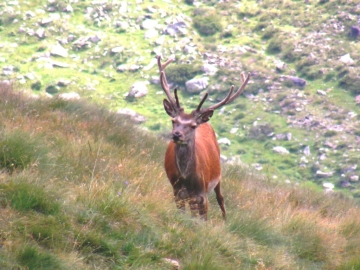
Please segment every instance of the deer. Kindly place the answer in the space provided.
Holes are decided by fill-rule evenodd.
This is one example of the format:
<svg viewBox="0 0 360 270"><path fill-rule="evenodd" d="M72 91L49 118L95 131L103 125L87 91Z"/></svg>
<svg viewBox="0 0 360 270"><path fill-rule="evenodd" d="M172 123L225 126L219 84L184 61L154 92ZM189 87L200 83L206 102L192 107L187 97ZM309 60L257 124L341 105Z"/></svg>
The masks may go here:
<svg viewBox="0 0 360 270"><path fill-rule="evenodd" d="M168 145L165 153L164 164L166 174L169 181L172 186L176 207L184 212L186 203L188 203L191 211L192 216L199 216L202 220L207 220L208 206L208 199L207 195L214 189L217 201L220 207L223 219L226 220L226 213L224 200L221 190L220 179L221 181L221 172L220 149L216 137L215 131L208 122L213 115L215 110L234 101L243 91L249 80L250 74L247 75L241 74L242 85L234 93L234 86L231 87L225 98L221 101L213 105L206 108L201 108L209 94L204 95L196 109L189 114L184 112L184 108L180 106L179 99L177 93L177 88L174 89L174 96L171 95L165 72L165 68L175 59L171 57L164 63L161 62L161 56L157 56L157 60L160 76L160 84L168 99L163 99L163 105L166 112L172 119L172 126L171 139Z"/></svg>

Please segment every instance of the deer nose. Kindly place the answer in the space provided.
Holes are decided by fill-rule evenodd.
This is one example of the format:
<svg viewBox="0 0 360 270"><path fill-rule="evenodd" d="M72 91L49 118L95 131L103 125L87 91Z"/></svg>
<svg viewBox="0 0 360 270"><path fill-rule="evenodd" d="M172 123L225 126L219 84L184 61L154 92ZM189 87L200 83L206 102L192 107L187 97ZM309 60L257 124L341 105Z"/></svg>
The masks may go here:
<svg viewBox="0 0 360 270"><path fill-rule="evenodd" d="M175 141L179 141L181 137L181 133L179 131L175 131L173 134L173 140Z"/></svg>

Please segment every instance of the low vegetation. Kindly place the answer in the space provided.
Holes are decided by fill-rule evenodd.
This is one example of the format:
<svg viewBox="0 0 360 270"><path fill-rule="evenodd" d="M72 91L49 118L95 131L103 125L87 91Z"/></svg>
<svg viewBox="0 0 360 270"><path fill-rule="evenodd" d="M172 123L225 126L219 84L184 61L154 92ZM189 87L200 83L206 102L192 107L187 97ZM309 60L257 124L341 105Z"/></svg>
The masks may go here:
<svg viewBox="0 0 360 270"><path fill-rule="evenodd" d="M312 186L299 186L279 183L239 166L224 166L223 171L223 185L229 220L224 222L214 196L210 196L211 203L208 222L190 218L188 213L183 214L176 211L171 189L163 170L162 161L166 142L142 131L120 116L84 102L68 102L58 98L44 99L33 99L2 84L0 88L0 104L1 142L6 142L6 148L2 146L0 185L0 269L173 269L171 263L178 263L182 269L356 269L360 266L360 210L357 202L339 193L325 194ZM9 155L6 149L18 149Z"/></svg>

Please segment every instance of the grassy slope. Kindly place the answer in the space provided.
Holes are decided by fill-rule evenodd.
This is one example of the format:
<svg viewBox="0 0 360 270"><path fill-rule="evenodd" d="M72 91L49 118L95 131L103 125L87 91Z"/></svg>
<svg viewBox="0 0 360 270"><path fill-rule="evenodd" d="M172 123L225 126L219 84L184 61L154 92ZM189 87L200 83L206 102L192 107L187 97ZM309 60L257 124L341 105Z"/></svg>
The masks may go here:
<svg viewBox="0 0 360 270"><path fill-rule="evenodd" d="M223 185L229 220L223 222L215 199L212 194L209 221L203 222L176 211L170 186L167 182L162 165L165 142L140 131L125 119L83 102L67 102L57 99L30 99L2 84L0 90L0 164L3 169L0 178L0 269L171 269L165 258L177 260L183 269L358 269L360 265L360 210L354 201L345 198L340 194L325 195L308 188L280 184L237 166L224 168Z"/></svg>
<svg viewBox="0 0 360 270"><path fill-rule="evenodd" d="M334 171L333 177L325 180L338 184L343 180L342 175L346 168L357 164L357 135L360 129L356 119L349 117L348 112L360 113L355 103L353 90L347 90L342 83L349 74L358 73L359 43L347 37L349 26L357 24L357 17L360 13L358 4L354 1L333 0L327 1L260 1L247 0L238 2L218 3L214 1L204 1L199 8L218 12L224 30L209 37L201 36L195 29L191 29L186 37L192 38L192 43L197 46L199 53L214 53L228 62L219 75L211 79L211 85L219 89L228 89L230 84L238 85L238 71L231 70L236 63L244 70L252 72L252 83L246 88L246 94L256 94L254 99L240 97L235 103L227 107L225 115L213 117L212 123L220 137L228 137L231 141L231 147L222 146L222 153L229 157L236 156L247 164L260 164L266 177L276 177L280 180L289 179L293 182L315 181L321 185L322 179L316 179L315 170ZM61 88L60 92L74 91L87 98L114 110L124 107L129 107L148 117L144 127L157 133L163 133L169 129L169 121L161 106L161 96L154 94L159 90L159 86L149 85L149 94L143 98L131 101L123 97L136 80L146 80L157 73L156 67L146 71L116 73L115 68L120 64L147 66L153 58L154 40L144 40L144 30L139 29L137 20L147 14L147 7L166 10L167 16L161 19L158 11L150 15L164 25L164 20L184 13L189 19L189 28L196 8L181 1L169 3L161 1L137 4L129 0L126 18L119 11L120 3L114 2L106 6L106 14L110 19L98 24L86 18L85 11L89 6L103 9L104 5L86 1L71 4L74 10L71 14L62 12L65 2L56 0L53 4L40 1L19 1L19 6L8 0L1 5L6 11L0 20L0 56L6 60L0 63L0 68L12 64L18 70L12 78L31 72L37 77L20 87L28 89L35 81L41 81L41 90L34 93L45 94L45 88L63 78L73 82L65 88ZM65 58L50 57L54 60L68 63L71 68L56 68L49 70L43 68L43 62L31 61L33 57L49 52L58 39L66 39L70 33L78 37L98 35L102 41L83 50L75 50L71 43L63 45L72 57ZM19 32L19 27L27 27L36 30L39 26L39 21L52 13L42 13L50 6L55 7L62 18L44 26L46 37L43 41ZM260 125L269 125L275 134L291 132L293 136L292 142L273 141L265 136L250 138L255 120ZM167 35L161 50L165 58L174 50L179 63L189 60L191 56L184 55L181 44L183 36L175 39ZM289 126L289 122L294 122L309 115L326 123L325 127L319 130L306 130L301 126ZM298 89L281 80L281 75L296 75L309 80L305 89ZM280 101L288 103L307 100L301 111L281 109ZM345 132L338 132L331 138L323 137L327 127L338 124L346 127ZM181 98L187 110L193 109L199 99L182 93ZM291 151L287 156L273 155L272 146L282 145ZM115 20L126 20L132 25L127 31L119 31L113 24ZM348 52L355 61L353 65L341 64L337 59ZM283 60L288 67L281 73L275 71L275 60ZM310 146L311 152L306 164L300 159L305 146ZM359 196L359 182L351 183L349 193ZM340 145L338 149L329 149L323 144L327 139ZM125 49L121 54L111 54L110 49L122 45ZM244 53L236 51L237 46L247 46L250 50ZM315 94L318 89L327 91L328 95L324 97ZM234 125L240 129L236 134L228 133ZM27 10L35 11L35 17L25 16ZM321 161L317 158L326 151L327 160ZM278 51L269 50L271 44L278 45ZM218 45L229 50L220 52ZM360 171L359 166L353 173L357 175ZM196 54L193 62L200 62ZM228 28L231 35L224 36ZM265 93L259 93L258 89L264 89ZM97 90L89 90L89 85ZM210 96L216 98L216 92Z"/></svg>

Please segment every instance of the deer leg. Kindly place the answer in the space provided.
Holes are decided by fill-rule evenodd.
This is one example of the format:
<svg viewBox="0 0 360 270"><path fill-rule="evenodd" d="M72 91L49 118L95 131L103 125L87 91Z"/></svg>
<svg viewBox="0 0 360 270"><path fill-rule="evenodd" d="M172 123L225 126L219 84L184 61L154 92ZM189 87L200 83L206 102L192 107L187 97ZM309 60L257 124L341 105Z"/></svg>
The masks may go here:
<svg viewBox="0 0 360 270"><path fill-rule="evenodd" d="M216 198L219 205L221 209L223 218L224 218L225 221L226 219L226 212L225 208L224 199L222 195L220 185L220 181L215 188L214 189L214 190L216 194Z"/></svg>
<svg viewBox="0 0 360 270"><path fill-rule="evenodd" d="M192 197L189 202L191 213L192 211L192 216L196 216L199 215L201 219L206 220L207 220L208 203L207 198L201 195L197 195L197 196Z"/></svg>
<svg viewBox="0 0 360 270"><path fill-rule="evenodd" d="M185 210L185 203L188 197L188 194L185 188L181 187L182 188L178 188L174 187L174 195L175 199L176 207L184 212Z"/></svg>

